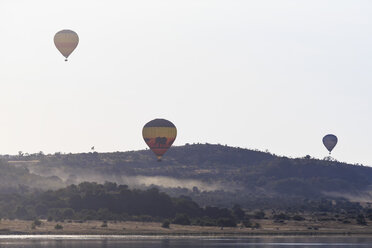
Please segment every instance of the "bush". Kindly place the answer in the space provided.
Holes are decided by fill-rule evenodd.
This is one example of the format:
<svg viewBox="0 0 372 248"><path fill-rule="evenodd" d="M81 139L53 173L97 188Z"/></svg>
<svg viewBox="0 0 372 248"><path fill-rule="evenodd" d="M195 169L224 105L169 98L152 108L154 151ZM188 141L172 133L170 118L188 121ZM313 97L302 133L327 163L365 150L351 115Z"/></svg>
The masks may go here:
<svg viewBox="0 0 372 248"><path fill-rule="evenodd" d="M289 220L290 218L290 216L286 214L282 213L281 213L277 215L275 215L272 217L276 220Z"/></svg>
<svg viewBox="0 0 372 248"><path fill-rule="evenodd" d="M168 220L164 220L162 224L162 228L170 228L170 221Z"/></svg>
<svg viewBox="0 0 372 248"><path fill-rule="evenodd" d="M63 226L59 224L56 224L54 228L57 230L59 230L63 229Z"/></svg>
<svg viewBox="0 0 372 248"><path fill-rule="evenodd" d="M255 223L252 227L252 228L256 228L257 229L261 227L259 223Z"/></svg>
<svg viewBox="0 0 372 248"><path fill-rule="evenodd" d="M207 217L203 217L205 218L198 218L193 220L193 225L204 226L215 226L217 225L215 220Z"/></svg>
<svg viewBox="0 0 372 248"><path fill-rule="evenodd" d="M112 220L116 219L115 214L111 212L110 211L109 209L105 208L100 208L96 213L97 219L102 220Z"/></svg>
<svg viewBox="0 0 372 248"><path fill-rule="evenodd" d="M172 222L173 224L186 225L190 225L191 223L189 217L185 214L177 214L175 218L174 218Z"/></svg>
<svg viewBox="0 0 372 248"><path fill-rule="evenodd" d="M254 218L257 219L264 219L265 215L266 214L262 211L258 211L254 213Z"/></svg>
<svg viewBox="0 0 372 248"><path fill-rule="evenodd" d="M250 219L247 219L247 218L242 221L242 222L244 226L244 227L248 228L252 227L252 221L251 223Z"/></svg>
<svg viewBox="0 0 372 248"><path fill-rule="evenodd" d="M292 218L293 220L298 221L304 221L305 219L305 218L299 215L294 215Z"/></svg>
<svg viewBox="0 0 372 248"><path fill-rule="evenodd" d="M22 206L17 206L15 212L15 216L20 219L27 219L29 218L29 214L26 208Z"/></svg>
<svg viewBox="0 0 372 248"><path fill-rule="evenodd" d="M73 218L75 214L74 210L70 208L67 208L63 210L62 213L63 218L69 219Z"/></svg>
<svg viewBox="0 0 372 248"><path fill-rule="evenodd" d="M363 214L359 214L356 218L357 224L362 225L367 225L367 223Z"/></svg>
<svg viewBox="0 0 372 248"><path fill-rule="evenodd" d="M154 217L153 217L149 215L140 215L135 218L136 221L145 222L150 222L154 221Z"/></svg>
<svg viewBox="0 0 372 248"><path fill-rule="evenodd" d="M242 223L243 223L244 227L249 228L260 228L260 224L258 223L253 223L247 218L245 219L244 219Z"/></svg>
<svg viewBox="0 0 372 248"><path fill-rule="evenodd" d="M37 219L36 220L35 219L33 223L35 226L39 226L43 223L39 220Z"/></svg>
<svg viewBox="0 0 372 248"><path fill-rule="evenodd" d="M219 218L217 221L217 225L221 227L236 227L237 225L237 224L235 220L231 218Z"/></svg>
<svg viewBox="0 0 372 248"><path fill-rule="evenodd" d="M237 220L241 220L244 219L245 215L245 212L241 209L240 205L236 204L237 205L234 205L232 209L233 211L233 215Z"/></svg>

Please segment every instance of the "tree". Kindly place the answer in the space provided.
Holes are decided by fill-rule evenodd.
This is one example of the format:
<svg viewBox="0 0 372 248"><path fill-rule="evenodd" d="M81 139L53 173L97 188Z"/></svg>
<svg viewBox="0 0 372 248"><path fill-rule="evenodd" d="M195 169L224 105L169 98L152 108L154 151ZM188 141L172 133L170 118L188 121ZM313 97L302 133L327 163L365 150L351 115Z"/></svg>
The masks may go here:
<svg viewBox="0 0 372 248"><path fill-rule="evenodd" d="M357 224L362 225L367 225L367 223L363 214L359 214L356 218Z"/></svg>
<svg viewBox="0 0 372 248"><path fill-rule="evenodd" d="M35 211L38 216L45 215L47 213L48 209L46 205L44 204L39 204L35 207Z"/></svg>
<svg viewBox="0 0 372 248"><path fill-rule="evenodd" d="M23 219L27 219L28 217L28 212L25 207L21 206L18 206L15 211L15 214L17 218Z"/></svg>
<svg viewBox="0 0 372 248"><path fill-rule="evenodd" d="M70 219L73 218L73 217L75 213L73 209L69 208L65 209L64 209L62 213L62 217L66 219Z"/></svg>
<svg viewBox="0 0 372 248"><path fill-rule="evenodd" d="M240 205L236 204L235 204L232 209L233 210L233 214L234 216L237 220L241 220L244 219L245 215L245 212L241 209Z"/></svg>
<svg viewBox="0 0 372 248"><path fill-rule="evenodd" d="M232 218L219 218L217 221L217 225L221 227L236 227L237 225L234 219Z"/></svg>
<svg viewBox="0 0 372 248"><path fill-rule="evenodd" d="M170 221L168 220L164 220L162 224L162 228L170 228Z"/></svg>
<svg viewBox="0 0 372 248"><path fill-rule="evenodd" d="M305 218L299 215L294 215L292 218L293 220L298 221L304 221L305 219Z"/></svg>
<svg viewBox="0 0 372 248"><path fill-rule="evenodd" d="M249 220L251 219L245 218L242 222L244 226L248 228L251 227L252 227L252 222Z"/></svg>
<svg viewBox="0 0 372 248"><path fill-rule="evenodd" d="M54 228L57 230L59 230L63 229L63 226L59 224L56 224Z"/></svg>
<svg viewBox="0 0 372 248"><path fill-rule="evenodd" d="M191 223L189 217L185 214L176 214L176 216L173 220L172 223L182 225L190 225Z"/></svg>
<svg viewBox="0 0 372 248"><path fill-rule="evenodd" d="M254 214L254 218L257 219L264 219L265 215L265 214L262 210L260 211L256 211Z"/></svg>
<svg viewBox="0 0 372 248"><path fill-rule="evenodd" d="M280 213L280 214L275 215L272 217L276 220L289 220L290 218L290 216L284 213Z"/></svg>

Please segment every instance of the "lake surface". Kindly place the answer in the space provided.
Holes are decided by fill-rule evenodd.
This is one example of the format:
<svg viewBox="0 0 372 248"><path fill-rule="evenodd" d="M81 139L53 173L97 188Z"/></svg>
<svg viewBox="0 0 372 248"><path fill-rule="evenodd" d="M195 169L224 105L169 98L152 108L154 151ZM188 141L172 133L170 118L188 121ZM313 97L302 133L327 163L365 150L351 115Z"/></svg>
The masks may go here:
<svg viewBox="0 0 372 248"><path fill-rule="evenodd" d="M205 247L228 248L237 247L242 248L247 247L251 248L255 247L262 248L280 248L301 247L305 248L330 247L346 248L349 247L372 247L372 238L364 237L260 237L238 238L199 237L173 237L157 236L153 237L135 236L85 236L77 235L73 236L43 235L12 235L10 236L0 235L0 248L120 248L192 248Z"/></svg>

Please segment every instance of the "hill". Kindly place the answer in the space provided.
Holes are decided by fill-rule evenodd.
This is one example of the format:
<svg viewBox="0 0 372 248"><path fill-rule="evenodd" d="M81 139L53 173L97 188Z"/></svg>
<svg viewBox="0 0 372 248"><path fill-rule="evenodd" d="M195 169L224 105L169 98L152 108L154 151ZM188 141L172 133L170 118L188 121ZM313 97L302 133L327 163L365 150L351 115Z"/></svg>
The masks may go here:
<svg viewBox="0 0 372 248"><path fill-rule="evenodd" d="M328 159L322 160L314 159L309 156L293 159L259 151L219 145L203 144L192 144L183 146L173 147L167 153L162 162L158 163L150 150L106 153L56 154L52 155L36 154L13 156L2 156L4 161L19 169L28 170L28 174L46 178L58 176L62 181L55 180L58 185L62 182L66 186L70 184L76 184L86 181L94 181L100 183L107 181L128 185L139 188L147 188L155 185L172 196L186 195L191 197L203 206L208 205L226 206L231 207L234 203L238 203L248 208L267 207L281 207L286 208L296 205L306 204L306 200L313 199L348 197L356 197L369 199L369 189L372 184L372 168L364 166L342 163Z"/></svg>

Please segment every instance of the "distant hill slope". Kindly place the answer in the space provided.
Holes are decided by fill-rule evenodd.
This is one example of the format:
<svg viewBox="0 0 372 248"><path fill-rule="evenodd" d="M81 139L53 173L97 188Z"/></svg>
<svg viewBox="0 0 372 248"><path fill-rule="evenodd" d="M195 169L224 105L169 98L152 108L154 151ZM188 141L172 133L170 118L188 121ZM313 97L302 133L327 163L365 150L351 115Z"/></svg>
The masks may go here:
<svg viewBox="0 0 372 248"><path fill-rule="evenodd" d="M28 169L23 166L16 166L11 163L7 163L3 161L0 161L0 192L5 193L3 192L11 193L15 192L19 192L23 193L29 191L30 188L39 189L57 189L64 186L65 184L61 179L55 176L51 176L47 177L34 174L30 173Z"/></svg>
<svg viewBox="0 0 372 248"><path fill-rule="evenodd" d="M60 154L50 155L35 154L26 156L3 157L14 165L20 167L27 167L32 173L43 176L57 176L64 180L65 184L78 183L84 181L95 181L99 182L112 181L122 184L137 185L159 185L166 191L174 195L181 194L189 195L202 202L209 203L215 200L220 203L237 202L248 204L252 199L265 198L317 198L334 194L338 195L347 194L357 195L367 191L372 184L372 168L363 166L347 164L334 161L312 159L308 157L293 159L273 155L269 153L220 145L202 144L195 144L170 148L162 162L157 162L153 153L149 150L123 152L105 153Z"/></svg>

